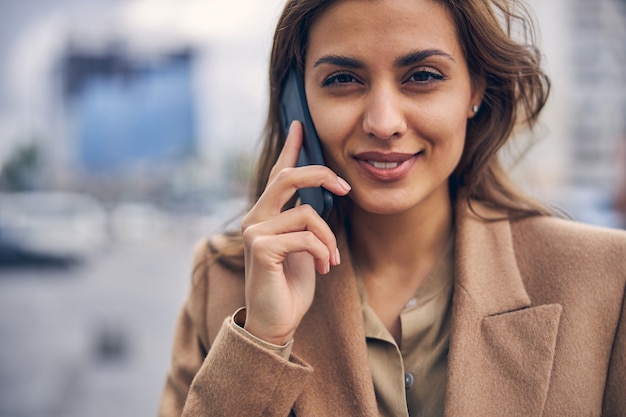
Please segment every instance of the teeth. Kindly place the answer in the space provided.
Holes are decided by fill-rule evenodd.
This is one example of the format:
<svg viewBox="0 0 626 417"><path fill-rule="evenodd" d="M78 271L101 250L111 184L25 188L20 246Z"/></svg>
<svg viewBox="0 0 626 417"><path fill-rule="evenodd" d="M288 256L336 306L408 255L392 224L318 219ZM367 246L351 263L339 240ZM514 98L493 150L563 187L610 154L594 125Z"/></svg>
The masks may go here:
<svg viewBox="0 0 626 417"><path fill-rule="evenodd" d="M369 161L367 162L376 168L381 169L391 169L395 168L399 166L399 162L383 162L373 161Z"/></svg>

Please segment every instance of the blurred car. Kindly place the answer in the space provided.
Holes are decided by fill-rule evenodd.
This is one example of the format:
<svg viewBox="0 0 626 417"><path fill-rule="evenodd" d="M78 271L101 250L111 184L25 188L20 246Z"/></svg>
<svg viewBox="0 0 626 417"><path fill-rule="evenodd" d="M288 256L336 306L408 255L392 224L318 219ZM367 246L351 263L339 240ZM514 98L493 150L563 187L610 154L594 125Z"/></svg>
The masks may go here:
<svg viewBox="0 0 626 417"><path fill-rule="evenodd" d="M18 192L16 193L0 193L0 260L14 260L20 257L29 257L33 263L44 260L63 259L80 259L93 253L107 241L107 217L106 212L95 198L84 194L60 192Z"/></svg>

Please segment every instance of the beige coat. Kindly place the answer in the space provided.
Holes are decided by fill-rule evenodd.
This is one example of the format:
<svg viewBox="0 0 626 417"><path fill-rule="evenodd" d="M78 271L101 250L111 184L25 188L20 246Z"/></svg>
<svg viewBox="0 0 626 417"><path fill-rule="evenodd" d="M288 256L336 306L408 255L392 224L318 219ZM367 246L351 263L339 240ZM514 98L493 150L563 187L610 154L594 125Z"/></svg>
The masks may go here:
<svg viewBox="0 0 626 417"><path fill-rule="evenodd" d="M624 305L626 282L626 232L601 229L559 219L538 217L511 223L507 221L482 222L462 206L457 221L454 299L445 412L447 417L474 416L626 416L626 309ZM327 276L319 276L314 303L296 333L291 360L286 362L276 354L264 351L223 323L244 301L244 278L210 262L210 253L203 244L197 253L190 295L180 315L174 342L173 361L160 406L159 416L288 416L290 411L298 417L325 416L377 416L377 408L369 369L359 298L349 258ZM344 240L342 254L348 253Z"/></svg>

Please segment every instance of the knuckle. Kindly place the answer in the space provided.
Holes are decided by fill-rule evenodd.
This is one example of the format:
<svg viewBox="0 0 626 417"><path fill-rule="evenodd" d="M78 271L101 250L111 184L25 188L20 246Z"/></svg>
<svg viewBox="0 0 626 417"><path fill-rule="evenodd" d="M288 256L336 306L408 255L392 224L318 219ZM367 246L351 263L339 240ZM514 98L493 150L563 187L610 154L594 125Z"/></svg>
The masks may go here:
<svg viewBox="0 0 626 417"><path fill-rule="evenodd" d="M276 174L274 178L275 181L279 182L283 182L288 181L289 177L293 171L294 169L295 168L283 167Z"/></svg>
<svg viewBox="0 0 626 417"><path fill-rule="evenodd" d="M307 230L307 231L302 232L303 234L303 236L302 236L307 245L310 245L317 242L315 241L317 240L313 232Z"/></svg>
<svg viewBox="0 0 626 417"><path fill-rule="evenodd" d="M256 223L250 215L247 215L243 220L240 227L241 233L245 241L246 237L246 236L250 234L250 230L254 227L255 223Z"/></svg>
<svg viewBox="0 0 626 417"><path fill-rule="evenodd" d="M318 247L321 243L317 236L311 231L306 231L304 235L305 243L306 241L307 246L315 248Z"/></svg>
<svg viewBox="0 0 626 417"><path fill-rule="evenodd" d="M251 244L255 241L256 237L255 229L254 225L250 225L244 228L242 225L242 238L244 242L250 245Z"/></svg>
<svg viewBox="0 0 626 417"><path fill-rule="evenodd" d="M267 241L267 238L263 236L256 236L249 242L249 246L252 253L257 255L264 253L270 246Z"/></svg>
<svg viewBox="0 0 626 417"><path fill-rule="evenodd" d="M316 216L317 214L313 207L309 204L301 204L301 205L297 207L298 213L303 216L308 217L312 216Z"/></svg>
<svg viewBox="0 0 626 417"><path fill-rule="evenodd" d="M337 247L337 241L335 235L332 233L331 233L327 243L328 246L335 248Z"/></svg>
<svg viewBox="0 0 626 417"><path fill-rule="evenodd" d="M245 235L246 230L250 227L251 223L250 214L247 214L242 220L240 228L242 235Z"/></svg>

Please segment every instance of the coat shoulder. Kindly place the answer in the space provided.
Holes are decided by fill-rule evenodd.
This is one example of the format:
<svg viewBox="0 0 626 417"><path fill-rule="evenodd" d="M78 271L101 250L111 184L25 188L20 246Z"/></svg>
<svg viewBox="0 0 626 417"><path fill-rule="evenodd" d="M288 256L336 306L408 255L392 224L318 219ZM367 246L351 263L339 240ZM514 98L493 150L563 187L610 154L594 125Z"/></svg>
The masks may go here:
<svg viewBox="0 0 626 417"><path fill-rule="evenodd" d="M243 280L244 273L243 264L243 249L240 250L236 239L229 235L221 234L209 238L200 240L196 245L194 251L193 262L192 285L202 286L214 281L236 281Z"/></svg>
<svg viewBox="0 0 626 417"><path fill-rule="evenodd" d="M626 259L626 231L590 225L569 220L545 216L536 216L512 223L512 229L513 239L517 249L527 247L539 247L551 255L584 257L584 259L595 258L606 262L615 261L612 263L625 265Z"/></svg>
<svg viewBox="0 0 626 417"><path fill-rule="evenodd" d="M626 287L626 231L600 227L552 217L535 217L511 223L511 230L517 263L528 288L539 297L543 294L560 294L575 298L582 296L589 297L596 293L598 300L604 297L611 297L611 293L622 298Z"/></svg>
<svg viewBox="0 0 626 417"><path fill-rule="evenodd" d="M195 247L192 266L192 281L187 303L190 315L199 325L200 333L207 344L211 344L220 328L223 320L245 304L244 291L244 271L240 270L231 262L222 262L220 256L236 251L234 240L227 235L218 235L199 241Z"/></svg>

